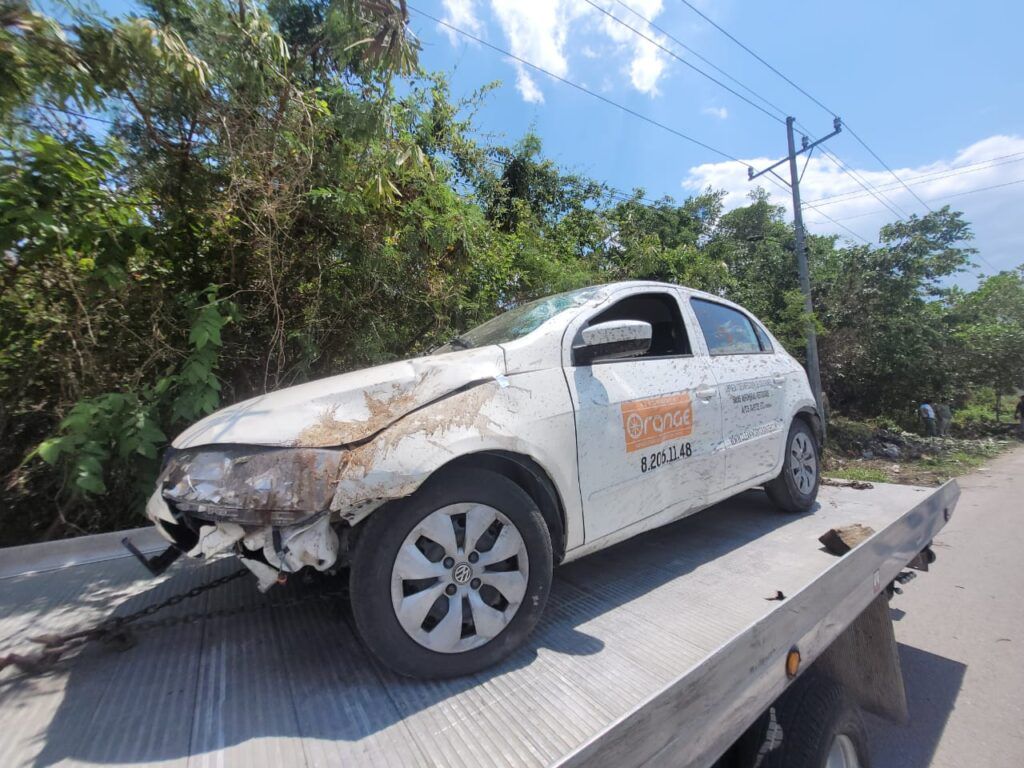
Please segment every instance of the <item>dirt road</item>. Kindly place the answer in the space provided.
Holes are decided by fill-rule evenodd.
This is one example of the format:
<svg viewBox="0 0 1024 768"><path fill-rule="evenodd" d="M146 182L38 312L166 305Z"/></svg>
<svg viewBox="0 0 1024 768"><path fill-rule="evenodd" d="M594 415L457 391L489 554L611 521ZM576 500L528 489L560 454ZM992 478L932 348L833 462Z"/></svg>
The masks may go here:
<svg viewBox="0 0 1024 768"><path fill-rule="evenodd" d="M938 559L933 571L916 578L892 604L913 722L905 729L872 718L869 722L876 768L1019 768L1024 765L1024 449L1019 447L960 480L963 495L952 520L934 544Z"/></svg>

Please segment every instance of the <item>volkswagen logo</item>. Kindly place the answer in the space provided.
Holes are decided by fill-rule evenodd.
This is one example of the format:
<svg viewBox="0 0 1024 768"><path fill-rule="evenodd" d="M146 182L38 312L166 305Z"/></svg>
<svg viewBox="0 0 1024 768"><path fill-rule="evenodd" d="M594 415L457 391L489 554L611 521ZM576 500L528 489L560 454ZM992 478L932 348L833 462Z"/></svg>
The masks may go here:
<svg viewBox="0 0 1024 768"><path fill-rule="evenodd" d="M469 582L472 576L472 569L468 563L459 563L452 571L454 581L458 584L465 584Z"/></svg>

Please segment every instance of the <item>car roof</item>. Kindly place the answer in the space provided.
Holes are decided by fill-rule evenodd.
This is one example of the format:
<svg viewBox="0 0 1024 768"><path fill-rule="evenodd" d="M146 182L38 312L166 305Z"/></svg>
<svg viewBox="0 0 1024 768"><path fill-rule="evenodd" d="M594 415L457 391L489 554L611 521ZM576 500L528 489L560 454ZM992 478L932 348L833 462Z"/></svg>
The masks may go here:
<svg viewBox="0 0 1024 768"><path fill-rule="evenodd" d="M636 288L658 288L662 289L669 288L681 290L693 297L705 299L738 308L749 314L749 310L747 310L740 305L725 298L708 292L682 285L661 281L639 280L626 280L592 286L593 288L600 289L602 298L607 297L623 289Z"/></svg>

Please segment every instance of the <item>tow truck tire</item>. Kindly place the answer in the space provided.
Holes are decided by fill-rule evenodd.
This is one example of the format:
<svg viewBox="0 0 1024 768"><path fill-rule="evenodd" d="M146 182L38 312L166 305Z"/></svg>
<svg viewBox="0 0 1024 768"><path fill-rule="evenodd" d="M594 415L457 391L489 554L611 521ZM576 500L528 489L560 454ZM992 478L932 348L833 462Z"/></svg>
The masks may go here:
<svg viewBox="0 0 1024 768"><path fill-rule="evenodd" d="M778 477L765 484L765 491L772 502L784 511L792 513L800 513L808 511L814 505L820 485L820 473L821 463L818 442L811 428L803 419L797 418L792 422L786 440L783 467Z"/></svg>
<svg viewBox="0 0 1024 768"><path fill-rule="evenodd" d="M767 715L748 731L740 741L741 751L732 764L738 768L866 768L871 766L866 730L859 707L851 701L842 686L825 677L811 674L795 683L773 706Z"/></svg>
<svg viewBox="0 0 1024 768"><path fill-rule="evenodd" d="M509 655L526 640L542 614L551 585L553 564L550 534L536 503L519 485L503 475L484 470L464 469L428 480L414 495L372 513L358 536L350 572L350 594L355 625L366 647L385 665L405 676L424 678L449 678L470 674L490 666ZM406 597L418 595L424 583L422 605L433 605L422 622L406 605ZM470 528L480 529L492 516L495 521L483 534L472 536ZM462 623L440 626L450 610ZM499 561L511 541L516 554ZM421 567L431 575L425 579L418 579ZM480 546L480 553L471 547L471 535ZM448 537L453 524L456 531L454 540Z"/></svg>

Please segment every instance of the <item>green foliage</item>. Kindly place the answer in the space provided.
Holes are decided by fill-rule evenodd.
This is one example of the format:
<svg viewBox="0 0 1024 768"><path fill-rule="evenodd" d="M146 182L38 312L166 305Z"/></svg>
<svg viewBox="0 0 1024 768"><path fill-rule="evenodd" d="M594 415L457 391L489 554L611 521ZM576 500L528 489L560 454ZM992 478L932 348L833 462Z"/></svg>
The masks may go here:
<svg viewBox="0 0 1024 768"><path fill-rule="evenodd" d="M77 402L58 426L58 435L42 442L29 457L36 455L51 465L63 468L74 492L82 494L103 494L108 491L104 478L104 465L111 461L132 464L131 470L143 480L152 480L152 473L146 465L155 462L158 448L167 439L158 426L153 407L145 403L135 394L110 393Z"/></svg>
<svg viewBox="0 0 1024 768"><path fill-rule="evenodd" d="M167 439L159 424L194 420L215 410L219 406L221 385L216 375L219 352L222 346L221 329L231 321L236 309L231 302L218 301L216 287L210 287L193 311L193 320L188 336L189 352L177 370L170 370L152 386L143 386L139 390L105 394L79 400L59 423L55 435L41 442L28 456L28 461L37 456L48 464L63 471L67 488L75 495L101 495L109 491L105 478L112 470L134 479L134 489L140 500L151 490L155 475L159 450L166 444ZM168 411L171 419L161 418Z"/></svg>
<svg viewBox="0 0 1024 768"><path fill-rule="evenodd" d="M55 20L19 0L0 8L0 470L0 544L132 524L167 438L219 406L284 386L423 352L508 307L551 292L619 279L642 278L682 283L734 299L754 311L794 354L802 355L804 328L813 320L822 336L823 375L834 407L857 413L908 416L912 399L982 385L1006 390L1021 379L1020 274L995 276L971 295L944 290L945 280L970 262L969 229L957 213L945 210L885 227L878 248L838 248L834 238L809 237L810 262L817 289L813 317L807 317L794 268L792 227L762 191L745 206L724 213L721 193L712 189L684 200L647 201L639 188L625 198L585 175L557 167L532 132L511 145L481 142L472 118L493 85L454 101L443 76L420 71L402 3L395 0L269 0L265 5L206 0L143 0L138 12L109 19L82 6Z"/></svg>
<svg viewBox="0 0 1024 768"><path fill-rule="evenodd" d="M913 414L916 403L925 398L949 398L958 385L955 373L959 352L952 335L954 321L949 312L947 299L953 294L941 282L968 267L973 250L962 244L971 235L960 214L945 209L883 228L881 248L860 247L828 250L811 262L815 293L815 312L825 331L821 340L822 378L834 407L869 416L884 413Z"/></svg>

